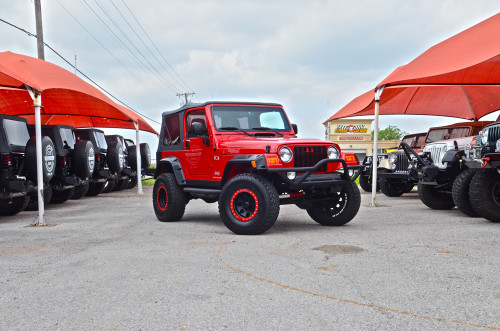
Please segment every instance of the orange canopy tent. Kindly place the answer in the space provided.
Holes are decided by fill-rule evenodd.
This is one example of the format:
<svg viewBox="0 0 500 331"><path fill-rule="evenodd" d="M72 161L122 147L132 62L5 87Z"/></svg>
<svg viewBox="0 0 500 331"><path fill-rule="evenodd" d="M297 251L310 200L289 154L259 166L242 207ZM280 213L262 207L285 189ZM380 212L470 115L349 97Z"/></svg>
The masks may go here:
<svg viewBox="0 0 500 331"><path fill-rule="evenodd" d="M44 215L42 171L41 158L41 124L64 124L76 127L100 127L132 129L136 129L137 145L139 145L139 130L158 134L142 117L130 110L115 103L101 92L72 73L58 66L42 60L9 52L1 52L0 57L0 113L25 117L30 124L36 124L38 187L39 225L45 225ZM137 153L137 175L140 176L140 153ZM138 177L139 193L142 193L141 181Z"/></svg>
<svg viewBox="0 0 500 331"><path fill-rule="evenodd" d="M485 115L500 109L500 32L500 13L499 13L471 27L432 47L409 63L394 70L390 75L377 85L375 92L368 92L356 98L329 119L345 117L375 114L374 160L377 156L378 128L378 114L410 114L435 115L473 119L478 119ZM375 205L376 168L374 167L372 182L374 186L372 192L372 205Z"/></svg>

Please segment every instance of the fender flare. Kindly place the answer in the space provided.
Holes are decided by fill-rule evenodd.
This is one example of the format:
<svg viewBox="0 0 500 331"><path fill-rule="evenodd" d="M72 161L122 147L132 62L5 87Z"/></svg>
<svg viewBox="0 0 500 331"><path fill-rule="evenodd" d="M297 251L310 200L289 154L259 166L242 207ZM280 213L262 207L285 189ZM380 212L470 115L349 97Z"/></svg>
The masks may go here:
<svg viewBox="0 0 500 331"><path fill-rule="evenodd" d="M231 167L236 164L247 165L251 168L258 170L267 170L267 164L265 156L262 154L252 154L248 155L239 155L235 156L225 164L223 175L222 178L222 183L225 183L228 175L228 173ZM256 161L255 162L256 167L253 166L252 161Z"/></svg>
<svg viewBox="0 0 500 331"><path fill-rule="evenodd" d="M447 162L452 163L459 162L464 156L465 158L465 152L462 150L459 151L455 150L450 150L446 152L442 160L442 162Z"/></svg>
<svg viewBox="0 0 500 331"><path fill-rule="evenodd" d="M160 175L165 172L172 172L174 175L178 184L181 185L186 185L186 182L182 167L180 160L176 157L172 156L168 157L166 157L162 159L158 162L157 167L155 178L156 178ZM163 169L166 165L168 171L163 171Z"/></svg>

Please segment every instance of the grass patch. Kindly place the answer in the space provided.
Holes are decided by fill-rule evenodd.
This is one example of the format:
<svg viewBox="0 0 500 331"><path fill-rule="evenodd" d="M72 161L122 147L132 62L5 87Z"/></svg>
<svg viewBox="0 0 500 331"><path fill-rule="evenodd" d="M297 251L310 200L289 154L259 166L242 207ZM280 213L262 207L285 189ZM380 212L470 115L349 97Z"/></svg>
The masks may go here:
<svg viewBox="0 0 500 331"><path fill-rule="evenodd" d="M155 182L155 179L154 178L150 178L150 179L143 180L142 183L143 186L153 186Z"/></svg>

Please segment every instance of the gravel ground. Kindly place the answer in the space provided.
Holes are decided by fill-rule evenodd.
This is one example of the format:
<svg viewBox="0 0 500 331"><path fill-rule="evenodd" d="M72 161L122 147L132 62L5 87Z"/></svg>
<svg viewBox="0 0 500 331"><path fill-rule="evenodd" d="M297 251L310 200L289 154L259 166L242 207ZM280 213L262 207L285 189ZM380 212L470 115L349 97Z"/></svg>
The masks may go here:
<svg viewBox="0 0 500 331"><path fill-rule="evenodd" d="M110 330L304 330L459 330L500 328L500 225L482 219L465 217L458 210L444 211L430 210L421 203L415 191L398 198L378 197L380 208L367 207L371 196L363 192L360 212L352 222L342 227L322 227L311 220L306 212L293 206L282 206L277 224L262 236L240 236L232 234L219 219L217 205L196 200L189 203L183 220L176 223L161 223L156 220L151 203L151 187L145 187L145 195L139 196L130 190L48 206L46 213L49 226L41 228L28 226L35 220L36 212L25 212L0 219L0 330L69 330L73 329Z"/></svg>

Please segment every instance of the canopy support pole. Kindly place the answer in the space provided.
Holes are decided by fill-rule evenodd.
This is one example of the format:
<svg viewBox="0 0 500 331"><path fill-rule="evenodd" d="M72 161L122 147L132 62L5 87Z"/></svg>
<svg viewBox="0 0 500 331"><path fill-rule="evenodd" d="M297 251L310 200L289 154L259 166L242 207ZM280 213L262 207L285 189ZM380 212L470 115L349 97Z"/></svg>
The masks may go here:
<svg viewBox="0 0 500 331"><path fill-rule="evenodd" d="M376 197L377 177L378 155L378 144L379 122L379 107L380 99L384 86L376 89L375 92L375 120L373 153L372 164L372 197L370 207L376 207Z"/></svg>
<svg viewBox="0 0 500 331"><path fill-rule="evenodd" d="M138 194L141 195L143 194L142 182L142 178L141 167L142 169L141 160L140 146L139 133L139 126L138 122L134 122L134 123L136 130L136 154L137 162L136 160L137 166L137 176Z"/></svg>
<svg viewBox="0 0 500 331"><path fill-rule="evenodd" d="M45 226L44 203L44 195L43 191L44 187L43 178L42 159L41 124L41 117L40 113L41 105L41 95L38 91L34 91L30 86L25 85L28 91L34 102L35 118L36 149L37 175L37 188L38 210L38 226Z"/></svg>

